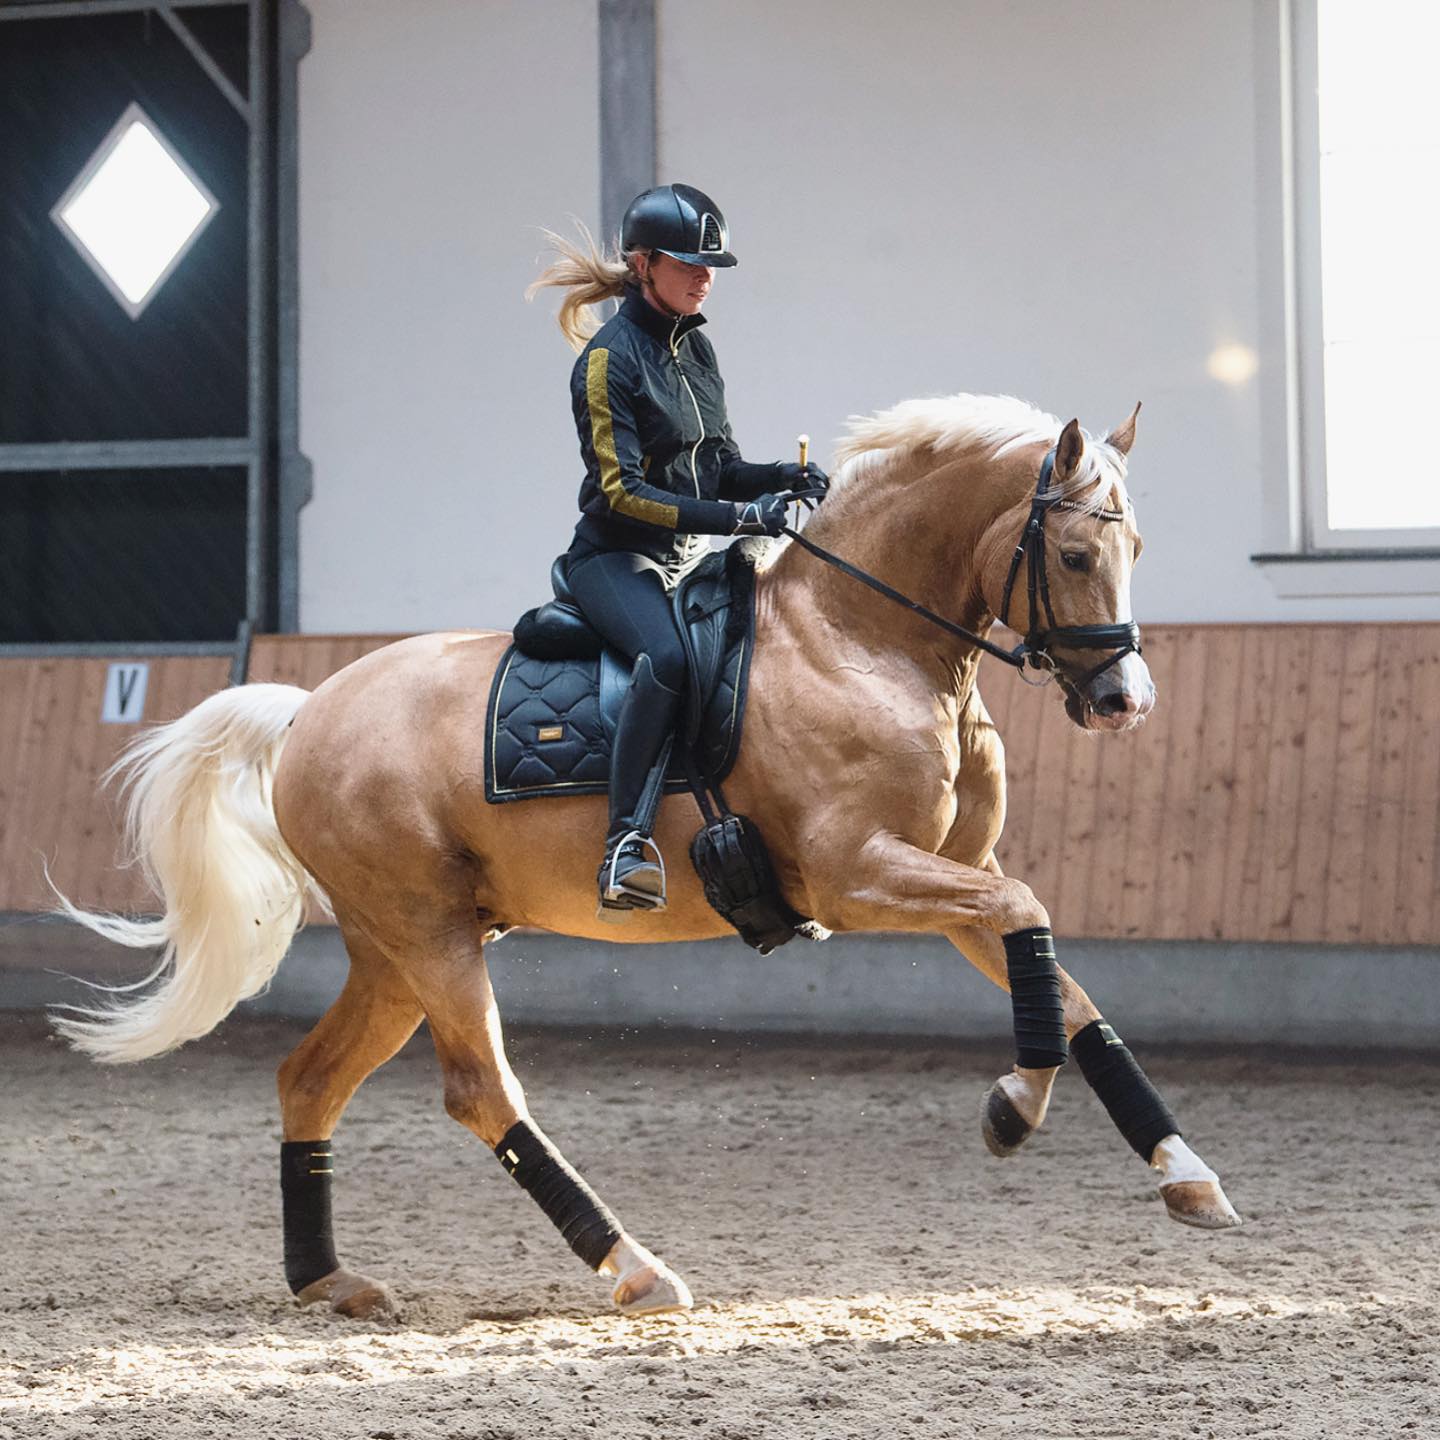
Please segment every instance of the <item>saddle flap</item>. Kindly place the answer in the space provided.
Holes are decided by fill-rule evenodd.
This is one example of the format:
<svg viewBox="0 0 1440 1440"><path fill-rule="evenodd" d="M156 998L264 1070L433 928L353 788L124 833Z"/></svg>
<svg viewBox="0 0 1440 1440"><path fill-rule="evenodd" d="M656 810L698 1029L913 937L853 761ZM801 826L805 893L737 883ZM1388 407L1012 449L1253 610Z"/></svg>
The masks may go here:
<svg viewBox="0 0 1440 1440"><path fill-rule="evenodd" d="M714 694L728 646L729 633L728 620L734 597L732 562L729 551L710 556L676 588L673 606L678 629L687 654L688 703L685 714L686 744L693 747L698 738L707 703Z"/></svg>

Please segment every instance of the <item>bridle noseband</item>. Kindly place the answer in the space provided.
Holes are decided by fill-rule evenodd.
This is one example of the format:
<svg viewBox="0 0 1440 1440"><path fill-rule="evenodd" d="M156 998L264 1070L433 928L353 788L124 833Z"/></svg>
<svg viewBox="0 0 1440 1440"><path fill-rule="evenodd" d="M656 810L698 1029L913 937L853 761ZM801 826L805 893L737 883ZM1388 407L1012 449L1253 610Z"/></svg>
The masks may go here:
<svg viewBox="0 0 1440 1440"><path fill-rule="evenodd" d="M1080 502L1065 499L1049 488L1057 452L1053 447L1043 459L1029 516L1013 554L1002 597L999 620L1008 626L1011 600L1020 565L1028 557L1027 594L1030 623L1021 645L1014 653L1022 664L1063 675L1050 652L1050 647L1099 650L1113 648L1113 652L1079 676L1064 676L1079 690L1130 653L1141 654L1139 625L1133 621L1081 626L1058 626L1052 607L1046 565L1045 520L1051 509L1087 510ZM1107 509L1087 512L1103 522L1124 522L1124 511ZM1040 617L1042 605L1047 624L1042 627Z"/></svg>
<svg viewBox="0 0 1440 1440"><path fill-rule="evenodd" d="M1045 518L1052 509L1087 510L1082 504L1048 492L1057 452L1053 446L1043 459L1030 513L1014 552L1003 593L999 621L1007 625L1012 594L1022 561L1029 557L1027 576L1030 626L1021 644L1009 651L939 615L806 538L801 532L787 525L782 532L818 558L939 627L1023 672L1025 665L1057 676L1079 690L1130 653L1141 654L1139 626L1133 621L1083 626L1057 626L1049 594L1044 533ZM1112 653L1078 677L1070 676L1058 666L1050 652L1051 645L1077 649L1113 649ZM791 500L823 499L824 488L789 492ZM1124 522L1122 510L1089 511L1101 521ZM1038 624L1042 605L1048 626Z"/></svg>

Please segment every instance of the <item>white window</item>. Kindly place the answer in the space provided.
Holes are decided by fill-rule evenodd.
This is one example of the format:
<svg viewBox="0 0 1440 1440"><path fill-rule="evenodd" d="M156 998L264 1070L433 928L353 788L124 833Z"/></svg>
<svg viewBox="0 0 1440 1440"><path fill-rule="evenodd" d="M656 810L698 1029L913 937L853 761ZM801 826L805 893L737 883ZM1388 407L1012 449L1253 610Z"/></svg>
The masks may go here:
<svg viewBox="0 0 1440 1440"><path fill-rule="evenodd" d="M1302 0L1295 7L1295 154L1301 441L1307 548L1316 551L1425 548L1440 544L1440 449L1431 437L1440 395L1440 93L1433 76L1440 45L1440 3L1423 0Z"/></svg>
<svg viewBox="0 0 1440 1440"><path fill-rule="evenodd" d="M137 103L128 107L51 212L53 219L132 320L139 316L217 212L219 203Z"/></svg>

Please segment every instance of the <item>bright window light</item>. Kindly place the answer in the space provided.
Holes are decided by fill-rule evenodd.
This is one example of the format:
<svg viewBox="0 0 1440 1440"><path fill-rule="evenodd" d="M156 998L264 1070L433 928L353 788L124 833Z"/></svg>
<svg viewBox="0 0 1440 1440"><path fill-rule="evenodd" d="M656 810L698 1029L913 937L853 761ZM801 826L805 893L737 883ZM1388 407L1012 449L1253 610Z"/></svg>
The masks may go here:
<svg viewBox="0 0 1440 1440"><path fill-rule="evenodd" d="M1318 0L1320 184L1326 459L1328 526L1333 530L1440 528L1440 485L1415 445L1440 393L1440 269L1435 260L1435 238L1440 229L1440 88L1434 84L1434 58L1440 51L1440 4L1418 4L1413 0Z"/></svg>
<svg viewBox="0 0 1440 1440"><path fill-rule="evenodd" d="M137 104L129 106L66 193L54 207L52 217L132 319L138 317L220 207L215 199Z"/></svg>

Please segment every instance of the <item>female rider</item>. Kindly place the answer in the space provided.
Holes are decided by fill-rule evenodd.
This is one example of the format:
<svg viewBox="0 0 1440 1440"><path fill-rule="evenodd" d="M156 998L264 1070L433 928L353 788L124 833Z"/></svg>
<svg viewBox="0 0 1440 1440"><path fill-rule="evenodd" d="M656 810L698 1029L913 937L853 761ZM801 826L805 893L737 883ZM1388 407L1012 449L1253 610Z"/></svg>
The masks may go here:
<svg viewBox="0 0 1440 1440"><path fill-rule="evenodd" d="M571 377L572 404L586 471L580 492L581 516L567 558L567 581L582 612L607 643L634 663L613 746L608 831L599 877L600 916L619 920L638 910L659 911L665 906L663 863L640 811L647 779L676 723L685 677L685 658L668 593L707 553L706 535L779 534L786 521L785 489L823 487L826 478L817 466L743 461L731 432L714 351L699 329L715 269L734 266L724 216L708 195L686 184L648 189L633 201L623 217L619 256L601 257L587 235L585 250L550 236L561 257L530 288L563 287L560 326L580 353ZM620 299L619 310L590 337L583 310L609 299Z"/></svg>

